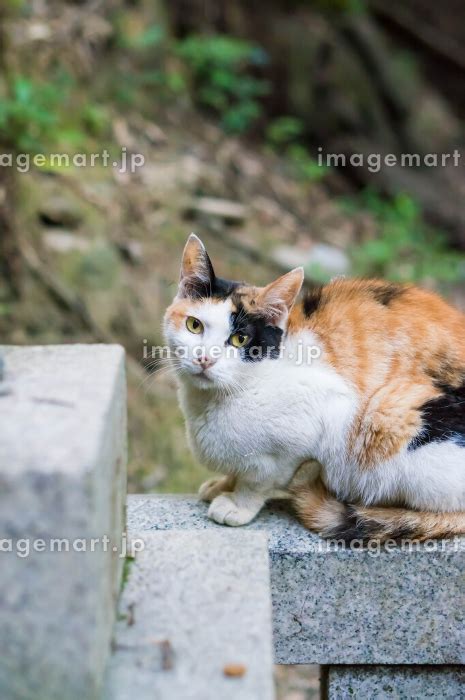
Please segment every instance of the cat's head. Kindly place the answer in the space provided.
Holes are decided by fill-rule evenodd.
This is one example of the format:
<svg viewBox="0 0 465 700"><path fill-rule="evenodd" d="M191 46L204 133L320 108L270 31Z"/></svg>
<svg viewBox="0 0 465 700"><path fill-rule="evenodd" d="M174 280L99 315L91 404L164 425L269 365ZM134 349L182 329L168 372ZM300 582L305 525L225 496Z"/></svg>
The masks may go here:
<svg viewBox="0 0 465 700"><path fill-rule="evenodd" d="M206 389L218 387L225 389L241 385L241 377L251 371L251 363L278 358L282 337L286 329L289 314L303 283L303 268L297 268L264 287L255 287L242 282L229 281L217 277L204 245L196 235L191 234L184 248L178 292L165 314L164 325L165 336L180 375L198 387Z"/></svg>

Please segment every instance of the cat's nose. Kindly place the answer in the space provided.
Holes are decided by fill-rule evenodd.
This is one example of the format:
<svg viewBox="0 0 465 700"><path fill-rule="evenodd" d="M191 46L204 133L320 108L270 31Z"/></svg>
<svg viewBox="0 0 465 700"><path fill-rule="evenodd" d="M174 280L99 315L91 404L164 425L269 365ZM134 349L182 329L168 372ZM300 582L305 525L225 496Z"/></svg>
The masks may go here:
<svg viewBox="0 0 465 700"><path fill-rule="evenodd" d="M209 368L212 366L216 363L216 359L215 359L208 357L203 357L199 358L194 358L193 363L199 366L204 370Z"/></svg>

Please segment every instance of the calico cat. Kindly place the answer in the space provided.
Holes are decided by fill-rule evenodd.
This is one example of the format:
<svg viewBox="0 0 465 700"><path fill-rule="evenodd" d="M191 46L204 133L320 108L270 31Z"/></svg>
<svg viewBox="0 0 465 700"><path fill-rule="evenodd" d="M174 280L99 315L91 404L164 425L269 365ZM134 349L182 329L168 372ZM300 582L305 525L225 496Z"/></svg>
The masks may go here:
<svg viewBox="0 0 465 700"><path fill-rule="evenodd" d="M192 233L184 249L178 293L164 317L165 336L174 356L181 404L192 449L202 463L226 475L206 482L199 491L202 498L211 502L208 513L215 522L238 527L251 521L277 489L287 489L300 466L306 465L307 481L291 487L291 496L301 523L327 537L342 539L437 538L465 533L465 317L435 294L415 287L374 280L338 279L310 291L297 301L305 273L298 267L263 288L218 278L201 240Z"/></svg>

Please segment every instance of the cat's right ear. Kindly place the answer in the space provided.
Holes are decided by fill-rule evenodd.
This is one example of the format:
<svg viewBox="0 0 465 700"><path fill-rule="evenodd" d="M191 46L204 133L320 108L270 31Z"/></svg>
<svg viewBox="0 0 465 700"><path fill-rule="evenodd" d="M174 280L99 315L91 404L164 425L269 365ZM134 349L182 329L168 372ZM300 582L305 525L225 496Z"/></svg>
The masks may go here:
<svg viewBox="0 0 465 700"><path fill-rule="evenodd" d="M178 296L183 298L187 297L196 298L208 295L211 291L215 278L213 267L204 245L200 239L193 233L191 233L184 248L182 260L178 292Z"/></svg>

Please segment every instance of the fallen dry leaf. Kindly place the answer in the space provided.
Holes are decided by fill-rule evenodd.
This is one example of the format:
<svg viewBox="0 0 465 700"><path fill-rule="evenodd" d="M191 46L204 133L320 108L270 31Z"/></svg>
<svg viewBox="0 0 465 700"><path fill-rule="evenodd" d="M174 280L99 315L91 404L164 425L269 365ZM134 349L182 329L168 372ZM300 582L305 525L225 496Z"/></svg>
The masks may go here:
<svg viewBox="0 0 465 700"><path fill-rule="evenodd" d="M224 675L230 677L243 677L246 672L246 666L242 664L228 664L224 666L223 671Z"/></svg>

